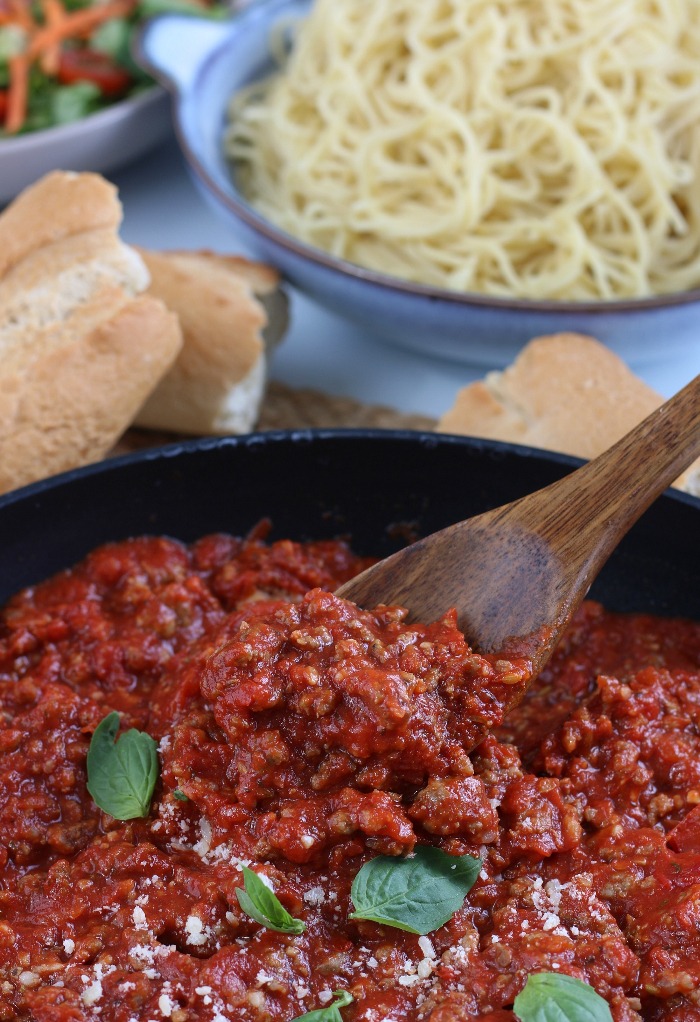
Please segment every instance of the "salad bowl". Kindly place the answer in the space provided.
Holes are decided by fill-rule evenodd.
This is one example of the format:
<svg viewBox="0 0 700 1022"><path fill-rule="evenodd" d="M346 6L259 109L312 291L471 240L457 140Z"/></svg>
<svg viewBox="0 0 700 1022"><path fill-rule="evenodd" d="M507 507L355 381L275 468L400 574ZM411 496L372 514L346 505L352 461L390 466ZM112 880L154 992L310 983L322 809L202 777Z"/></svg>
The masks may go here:
<svg viewBox="0 0 700 1022"><path fill-rule="evenodd" d="M166 90L154 85L149 89L104 109L70 123L14 137L0 139L0 205L9 202L24 189L52 170L92 171L106 174L120 168L166 140L173 133Z"/></svg>
<svg viewBox="0 0 700 1022"><path fill-rule="evenodd" d="M135 33L151 15L174 9L195 11L200 15L210 11L195 0L59 0L33 5L23 0L0 9L0 109L0 205L7 202L51 170L112 172L166 139L172 130L166 95L133 61L130 49Z"/></svg>

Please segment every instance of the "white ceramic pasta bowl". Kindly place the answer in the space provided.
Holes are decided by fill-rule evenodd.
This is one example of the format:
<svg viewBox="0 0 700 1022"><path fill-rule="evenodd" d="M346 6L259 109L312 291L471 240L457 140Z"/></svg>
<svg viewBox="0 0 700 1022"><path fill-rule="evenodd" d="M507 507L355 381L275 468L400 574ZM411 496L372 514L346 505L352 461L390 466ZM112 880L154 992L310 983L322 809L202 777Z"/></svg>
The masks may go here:
<svg viewBox="0 0 700 1022"><path fill-rule="evenodd" d="M161 87L154 87L72 123L0 140L0 205L10 201L25 188L50 171L55 169L109 173L137 158L167 138L172 131L168 95Z"/></svg>
<svg viewBox="0 0 700 1022"><path fill-rule="evenodd" d="M460 293L413 284L351 264L301 242L266 220L243 199L235 184L222 145L229 101L233 93L273 69L269 46L272 26L281 19L304 17L311 0L258 0L236 17L221 23L168 14L146 24L136 44L137 60L173 93L176 134L195 182L218 213L225 217L259 257L276 265L289 281L321 304L367 327L371 332L407 348L470 363L504 365L534 336L562 331L577 331L598 337L634 366L664 355L680 354L697 346L700 329L700 290L642 299L588 303L519 300Z"/></svg>

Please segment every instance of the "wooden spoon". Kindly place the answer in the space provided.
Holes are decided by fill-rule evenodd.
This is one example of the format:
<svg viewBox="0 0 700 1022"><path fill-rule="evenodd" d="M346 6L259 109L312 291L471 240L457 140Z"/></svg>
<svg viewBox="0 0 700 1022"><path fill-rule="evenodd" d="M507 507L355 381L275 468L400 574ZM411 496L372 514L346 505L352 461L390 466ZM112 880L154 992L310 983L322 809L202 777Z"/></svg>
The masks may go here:
<svg viewBox="0 0 700 1022"><path fill-rule="evenodd" d="M700 375L603 454L553 484L516 501L436 532L374 565L343 585L336 593L366 608L395 603L409 609L409 620L432 622L454 606L460 627L472 647L482 653L525 658L534 678L545 665L573 614L616 545L646 509L700 453ZM504 712L521 698L530 681L513 685L503 704ZM687 540L700 542L700 534Z"/></svg>

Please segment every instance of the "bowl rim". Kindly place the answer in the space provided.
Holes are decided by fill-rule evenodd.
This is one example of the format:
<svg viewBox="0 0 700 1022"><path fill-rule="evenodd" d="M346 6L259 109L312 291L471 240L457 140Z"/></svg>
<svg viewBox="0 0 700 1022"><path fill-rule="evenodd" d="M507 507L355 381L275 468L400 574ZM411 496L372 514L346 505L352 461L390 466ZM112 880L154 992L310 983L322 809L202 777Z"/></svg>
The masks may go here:
<svg viewBox="0 0 700 1022"><path fill-rule="evenodd" d="M206 188L232 213L253 231L297 259L311 263L336 277L349 278L379 291L459 307L536 313L590 316L611 315L682 307L700 301L700 285L690 290L632 298L577 301L573 300L531 299L455 291L416 283L363 267L328 253L294 237L265 218L240 196L231 178L230 190L222 188L206 163L199 157L184 128L182 112L185 103L197 97L202 80L240 33L251 23L261 30L266 30L292 0L254 0L221 24L228 29L201 59L190 86L184 90L149 59L143 44L144 37L153 23L165 19L176 19L181 16L174 12L158 15L140 28L134 40L133 53L137 62L172 94L175 134L187 163Z"/></svg>
<svg viewBox="0 0 700 1022"><path fill-rule="evenodd" d="M128 115L155 104L168 93L158 82L154 82L145 88L108 106L70 122L30 132L13 137L0 138L0 163L6 155L19 156L25 151L59 142L67 142L80 135L86 130L95 130L106 127Z"/></svg>

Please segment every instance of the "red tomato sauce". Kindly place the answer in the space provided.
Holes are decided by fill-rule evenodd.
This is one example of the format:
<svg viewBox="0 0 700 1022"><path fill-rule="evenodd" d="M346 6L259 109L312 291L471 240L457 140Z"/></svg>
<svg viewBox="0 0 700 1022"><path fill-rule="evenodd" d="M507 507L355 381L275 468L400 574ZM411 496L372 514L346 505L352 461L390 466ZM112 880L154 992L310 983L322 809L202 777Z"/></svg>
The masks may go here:
<svg viewBox="0 0 700 1022"><path fill-rule="evenodd" d="M400 608L361 611L330 593L367 564L340 542L266 544L216 535L187 547L168 539L140 539L102 547L77 567L14 597L0 617L0 1020L147 1022L286 1022L329 1003L335 989L353 994L344 1022L506 1022L530 972L562 972L591 984L609 1002L615 1021L700 1022L700 624L610 614L591 602L581 609L553 660L524 702L468 755L474 722L497 724L497 703L509 685L523 682L523 663L479 656L467 647L451 615L429 625L408 624ZM482 858L481 874L452 920L425 938L370 921L349 920L351 882L372 856L409 853L418 842ZM96 725L112 710L158 741L160 770L149 817L121 823L97 808L86 789L86 752ZM265 877L286 909L307 924L298 937L266 929L244 913L237 902L244 864Z"/></svg>

